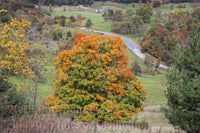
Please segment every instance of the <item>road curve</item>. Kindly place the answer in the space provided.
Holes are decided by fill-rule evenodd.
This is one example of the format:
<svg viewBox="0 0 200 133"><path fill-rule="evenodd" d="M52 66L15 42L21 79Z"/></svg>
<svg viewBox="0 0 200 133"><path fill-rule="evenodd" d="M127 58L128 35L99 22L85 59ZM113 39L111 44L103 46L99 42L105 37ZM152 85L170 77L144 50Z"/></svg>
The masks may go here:
<svg viewBox="0 0 200 133"><path fill-rule="evenodd" d="M141 51L134 41L132 41L132 40L125 37L121 36L122 39L130 50L136 55L142 59L144 60L145 58L145 56ZM87 29L85 27L80 29L90 31L97 33L100 33L111 36L116 36L118 35L114 34L102 31L95 30ZM165 69L169 68L167 66L160 64L159 68L160 67Z"/></svg>

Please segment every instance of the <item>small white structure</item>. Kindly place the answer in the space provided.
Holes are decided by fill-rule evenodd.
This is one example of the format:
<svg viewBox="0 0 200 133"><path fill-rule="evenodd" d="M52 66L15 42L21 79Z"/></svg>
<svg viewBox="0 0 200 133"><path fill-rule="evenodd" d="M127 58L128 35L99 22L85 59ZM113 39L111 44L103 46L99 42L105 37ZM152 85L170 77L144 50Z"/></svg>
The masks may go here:
<svg viewBox="0 0 200 133"><path fill-rule="evenodd" d="M103 10L102 9L98 9L97 8L96 13L99 13L103 14Z"/></svg>

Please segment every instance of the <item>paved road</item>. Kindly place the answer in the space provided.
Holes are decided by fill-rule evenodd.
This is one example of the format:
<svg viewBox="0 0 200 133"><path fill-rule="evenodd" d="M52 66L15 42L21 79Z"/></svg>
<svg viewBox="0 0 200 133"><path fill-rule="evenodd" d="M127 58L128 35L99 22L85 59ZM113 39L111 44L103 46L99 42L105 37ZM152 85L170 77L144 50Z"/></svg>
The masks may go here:
<svg viewBox="0 0 200 133"><path fill-rule="evenodd" d="M145 58L145 56L141 51L134 41L131 40L125 37L121 36L122 39L130 50L134 53L139 57L144 60ZM102 33L106 35L112 36L116 36L118 35L114 34L102 31L94 30L83 28L80 29L90 31L97 33ZM160 64L160 67L165 69L169 68L167 66Z"/></svg>

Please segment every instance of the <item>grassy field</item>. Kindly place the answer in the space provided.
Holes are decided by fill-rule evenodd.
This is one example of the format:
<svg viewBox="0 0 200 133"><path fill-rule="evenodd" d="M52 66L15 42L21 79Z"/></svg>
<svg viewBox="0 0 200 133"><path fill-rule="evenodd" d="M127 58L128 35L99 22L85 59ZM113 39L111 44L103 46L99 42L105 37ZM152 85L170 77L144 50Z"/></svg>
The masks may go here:
<svg viewBox="0 0 200 133"><path fill-rule="evenodd" d="M108 6L112 7L116 7L122 9L122 10L125 9L132 9L132 7L133 9L132 4L123 4L115 3L107 1L108 2L103 2L103 5L102 2L99 2L95 1L93 5L92 4L91 8L98 9ZM137 4L135 4L135 8L138 8L140 6Z"/></svg>
<svg viewBox="0 0 200 133"><path fill-rule="evenodd" d="M71 11L64 11L54 10L51 14L52 17L59 16L64 16L69 17L73 15L75 17L79 14L80 14L85 17L89 19L91 19L91 20L93 24L100 23L104 22L104 18L101 16L102 14L91 13L89 12L85 12Z"/></svg>
<svg viewBox="0 0 200 133"><path fill-rule="evenodd" d="M138 76L138 78L147 90L148 92L147 100L145 101L145 105L158 105L164 103L166 103L166 99L164 95L164 90L166 89L164 85L165 78L164 74L160 74L156 75L153 76L151 75L146 75Z"/></svg>
<svg viewBox="0 0 200 133"><path fill-rule="evenodd" d="M104 31L111 32L111 26L112 22L111 21L107 21L105 22L96 24L92 26L92 29L95 29Z"/></svg>

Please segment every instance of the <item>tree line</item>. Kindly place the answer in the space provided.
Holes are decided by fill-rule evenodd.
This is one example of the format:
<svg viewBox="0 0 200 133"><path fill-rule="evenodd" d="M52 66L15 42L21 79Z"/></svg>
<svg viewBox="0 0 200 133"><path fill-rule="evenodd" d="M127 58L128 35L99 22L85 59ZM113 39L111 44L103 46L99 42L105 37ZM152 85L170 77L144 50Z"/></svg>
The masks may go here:
<svg viewBox="0 0 200 133"><path fill-rule="evenodd" d="M23 2L30 2L36 4L40 3L46 5L50 4L55 5L71 5L76 6L80 4L85 5L91 5L95 2L93 1L99 1L104 2L108 1L122 3L128 4L133 3L145 3L149 2L150 3L154 1L152 0L23 0ZM196 0L167 0L168 2L175 3L191 2L196 2ZM6 0L2 0L0 1L4 1Z"/></svg>

